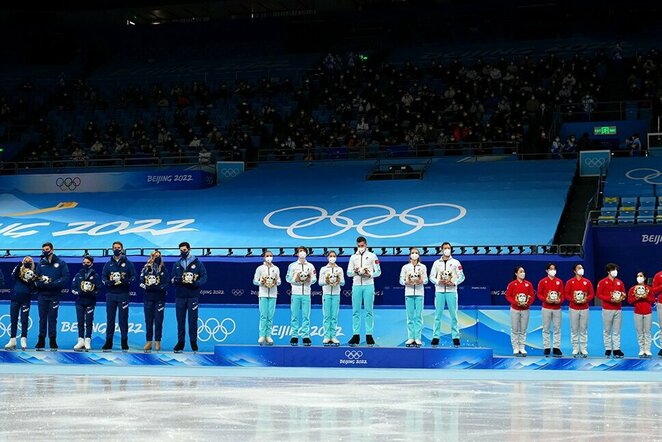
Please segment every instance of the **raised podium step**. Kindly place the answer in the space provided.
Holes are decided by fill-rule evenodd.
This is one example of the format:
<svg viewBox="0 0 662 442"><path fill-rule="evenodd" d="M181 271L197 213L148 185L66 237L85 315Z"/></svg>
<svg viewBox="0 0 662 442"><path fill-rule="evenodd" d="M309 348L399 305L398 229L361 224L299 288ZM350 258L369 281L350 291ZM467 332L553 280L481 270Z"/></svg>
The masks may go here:
<svg viewBox="0 0 662 442"><path fill-rule="evenodd" d="M419 348L375 347L298 347L276 346L272 347L238 346L215 346L215 355L219 365L255 367L271 366L294 367L339 367L362 368L444 368L448 369L491 368L493 354L491 349L481 348Z"/></svg>

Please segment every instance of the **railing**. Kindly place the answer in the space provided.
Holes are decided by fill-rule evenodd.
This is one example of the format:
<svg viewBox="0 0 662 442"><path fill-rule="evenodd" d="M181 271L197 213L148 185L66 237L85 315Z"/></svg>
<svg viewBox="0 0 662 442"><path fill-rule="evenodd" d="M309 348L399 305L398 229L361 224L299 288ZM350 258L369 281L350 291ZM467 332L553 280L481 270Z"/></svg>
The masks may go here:
<svg viewBox="0 0 662 442"><path fill-rule="evenodd" d="M403 144L393 145L375 145L351 147L344 146L340 147L316 147L305 149L298 149L290 151L286 149L258 149L257 156L257 162L278 161L303 160L309 161L316 160L340 160L347 159L352 160L398 158L412 158L438 156L468 156L491 155L520 155L519 143L510 141L470 142L457 142L440 145L433 143L410 145Z"/></svg>
<svg viewBox="0 0 662 442"><path fill-rule="evenodd" d="M491 245L455 246L456 255L540 255L584 256L584 249L582 244L566 244L538 245L527 244L523 245ZM227 257L259 257L267 250L272 251L275 256L284 256L293 257L297 255L297 247L193 247L190 252L196 256ZM61 256L83 256L88 255L105 257L114 255L111 248L62 248L54 251ZM337 252L338 256L348 256L356 252L355 246L317 246L308 248L308 256L326 256L328 252L332 250ZM391 246L387 247L372 247L368 249L381 256L408 256L410 246ZM41 249L6 248L3 258L41 255ZM128 256L148 256L155 248L151 247L132 247L125 250ZM421 252L421 256L432 256L441 255L441 246L425 246L418 247ZM179 248L157 248L165 256L179 256Z"/></svg>
<svg viewBox="0 0 662 442"><path fill-rule="evenodd" d="M0 174L16 174L53 172L65 169L104 168L113 169L120 169L144 167L166 167L176 165L201 165L199 156L149 157L107 158L102 159L70 160L49 160L9 162L0 162Z"/></svg>

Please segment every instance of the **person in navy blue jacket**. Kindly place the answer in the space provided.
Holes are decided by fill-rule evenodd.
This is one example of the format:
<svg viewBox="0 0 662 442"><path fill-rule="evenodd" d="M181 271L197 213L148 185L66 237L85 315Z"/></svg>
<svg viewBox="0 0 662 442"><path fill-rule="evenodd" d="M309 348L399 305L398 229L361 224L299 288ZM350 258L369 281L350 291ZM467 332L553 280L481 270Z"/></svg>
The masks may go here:
<svg viewBox="0 0 662 442"><path fill-rule="evenodd" d="M74 277L72 282L71 293L76 296L76 311L78 326L78 341L74 348L75 351L89 351L91 348L91 340L96 300L102 284L100 275L93 268L94 257L90 256L85 256L82 261L82 268Z"/></svg>
<svg viewBox="0 0 662 442"><path fill-rule="evenodd" d="M38 351L43 351L45 347L45 339L47 332L49 337L49 346L52 351L57 351L58 346L56 341L57 329L57 319L58 315L61 291L69 281L70 276L67 264L53 253L53 246L51 242L47 242L42 245L42 252L41 259L35 270L37 278L35 283L38 297L39 321L39 335L38 342L35 348Z"/></svg>
<svg viewBox="0 0 662 442"><path fill-rule="evenodd" d="M197 340L198 316L198 308L200 289L207 281L207 273L205 267L201 261L190 253L190 244L186 242L179 243L180 255L180 259L174 264L172 272L172 282L175 286L177 327L178 341L173 350L176 353L181 353L185 345L185 321L188 313L188 325L191 348L195 353L198 349Z"/></svg>
<svg viewBox="0 0 662 442"><path fill-rule="evenodd" d="M163 324L166 298L166 292L169 281L169 275L163 263L160 251L156 250L151 253L149 259L143 268L140 275L140 286L144 291L144 310L146 326L146 343L143 350L147 353L152 351L153 340L156 352L161 350L162 328Z"/></svg>
<svg viewBox="0 0 662 442"><path fill-rule="evenodd" d="M15 281L13 293L11 298L10 309L10 339L4 350L15 350L19 315L21 320L21 349L27 350L27 338L29 326L29 314L31 301L36 292L35 282L36 278L34 261L31 256L26 256L12 271L11 276ZM4 285L4 280L0 277L0 286Z"/></svg>
<svg viewBox="0 0 662 442"><path fill-rule="evenodd" d="M121 347L124 352L128 351L128 331L129 299L130 283L134 281L136 277L136 273L134 265L126 256L123 252L123 243L116 241L112 244L113 255L110 259L104 266L102 273L102 279L103 283L106 287L106 315L107 319L106 338L102 351L112 351L115 328L115 324L116 312L119 319L119 325L121 336Z"/></svg>

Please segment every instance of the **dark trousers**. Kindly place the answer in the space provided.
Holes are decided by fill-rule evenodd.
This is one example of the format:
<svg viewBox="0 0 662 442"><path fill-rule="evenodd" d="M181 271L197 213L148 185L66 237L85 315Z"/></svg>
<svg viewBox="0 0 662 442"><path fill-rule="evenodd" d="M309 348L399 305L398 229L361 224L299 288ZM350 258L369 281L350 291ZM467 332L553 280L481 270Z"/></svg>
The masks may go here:
<svg viewBox="0 0 662 442"><path fill-rule="evenodd" d="M123 300L117 296L113 295L107 295L106 300L106 317L107 323L106 336L106 340L112 342L115 331L115 323L116 313L118 314L121 339L128 339L128 327L129 305L129 300Z"/></svg>
<svg viewBox="0 0 662 442"><path fill-rule="evenodd" d="M95 302L82 302L79 300L76 301L76 311L78 326L78 338L91 338L92 334L94 316L95 306Z"/></svg>
<svg viewBox="0 0 662 442"><path fill-rule="evenodd" d="M60 299L59 296L39 296L38 302L39 318L39 337L47 337L47 333L50 338L56 338L57 332L57 320L59 309L59 303Z"/></svg>
<svg viewBox="0 0 662 442"><path fill-rule="evenodd" d="M20 314L21 324L21 337L27 337L29 322L30 300L12 300L10 306L10 338L15 338L17 334L19 314Z"/></svg>
<svg viewBox="0 0 662 442"><path fill-rule="evenodd" d="M162 332L164 317L165 301L158 301L144 300L144 311L146 326L146 341L150 341L154 340L158 341L162 341Z"/></svg>
<svg viewBox="0 0 662 442"><path fill-rule="evenodd" d="M188 319L189 337L191 341L197 341L198 313L198 297L194 298L176 298L177 335L178 337L178 342L184 342L185 338L185 324L186 316L188 313Z"/></svg>

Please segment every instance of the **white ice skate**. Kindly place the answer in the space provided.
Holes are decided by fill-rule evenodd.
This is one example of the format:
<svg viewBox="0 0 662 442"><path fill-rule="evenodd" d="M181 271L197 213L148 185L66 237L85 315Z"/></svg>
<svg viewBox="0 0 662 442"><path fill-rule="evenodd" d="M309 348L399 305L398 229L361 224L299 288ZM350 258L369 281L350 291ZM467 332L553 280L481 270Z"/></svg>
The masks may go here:
<svg viewBox="0 0 662 442"><path fill-rule="evenodd" d="M272 337L271 336L267 336L266 339L266 344L271 346L272 345L274 344L274 341Z"/></svg>
<svg viewBox="0 0 662 442"><path fill-rule="evenodd" d="M329 346L331 343L331 339L327 338L324 338L322 342L323 345L325 346Z"/></svg>
<svg viewBox="0 0 662 442"><path fill-rule="evenodd" d="M416 339L414 342L415 346L417 347L421 347L422 345L422 341L420 339Z"/></svg>
<svg viewBox="0 0 662 442"><path fill-rule="evenodd" d="M20 343L21 341L21 346L22 350L26 350L27 348L27 338L25 337L21 337Z"/></svg>
<svg viewBox="0 0 662 442"><path fill-rule="evenodd" d="M260 345L264 345L264 344L266 340L264 336L260 336L258 340L258 344Z"/></svg>
<svg viewBox="0 0 662 442"><path fill-rule="evenodd" d="M521 345L519 348L519 352L524 356L528 355L527 354L527 352L525 348L525 345Z"/></svg>
<svg viewBox="0 0 662 442"><path fill-rule="evenodd" d="M83 351L85 343L83 338L78 338L78 340L77 344L73 347L74 351L79 352Z"/></svg>
<svg viewBox="0 0 662 442"><path fill-rule="evenodd" d="M91 350L91 339L89 338L85 338L84 343L85 351L88 352Z"/></svg>
<svg viewBox="0 0 662 442"><path fill-rule="evenodd" d="M5 350L9 351L16 350L16 338L10 338L8 342L5 346Z"/></svg>
<svg viewBox="0 0 662 442"><path fill-rule="evenodd" d="M338 346L340 345L340 341L335 337L334 336L331 340L331 341L334 346Z"/></svg>

